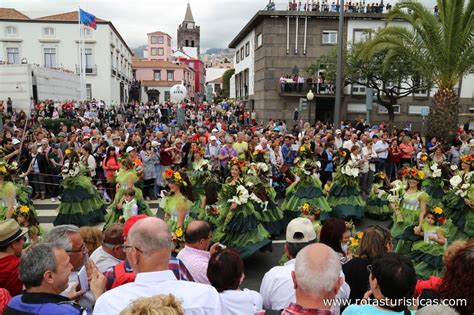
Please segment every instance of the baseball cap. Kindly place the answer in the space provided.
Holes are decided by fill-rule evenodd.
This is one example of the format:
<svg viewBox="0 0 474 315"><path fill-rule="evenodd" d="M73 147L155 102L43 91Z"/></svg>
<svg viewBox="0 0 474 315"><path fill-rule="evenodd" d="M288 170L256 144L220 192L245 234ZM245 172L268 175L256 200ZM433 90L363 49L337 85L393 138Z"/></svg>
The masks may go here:
<svg viewBox="0 0 474 315"><path fill-rule="evenodd" d="M19 140L15 138L13 139L12 140L12 144L14 145L22 143L19 141L21 140Z"/></svg>
<svg viewBox="0 0 474 315"><path fill-rule="evenodd" d="M211 141L216 140L218 139L214 136L211 136L210 139Z"/></svg>
<svg viewBox="0 0 474 315"><path fill-rule="evenodd" d="M286 232L286 241L289 243L303 243L313 241L316 239L316 233L311 221L307 218L295 218L288 224Z"/></svg>
<svg viewBox="0 0 474 315"><path fill-rule="evenodd" d="M126 149L126 153L128 153L136 149L131 146L128 146Z"/></svg>
<svg viewBox="0 0 474 315"><path fill-rule="evenodd" d="M58 135L58 137L66 137L66 133L62 132L61 131Z"/></svg>
<svg viewBox="0 0 474 315"><path fill-rule="evenodd" d="M341 130L340 129L336 129L335 134L341 134Z"/></svg>
<svg viewBox="0 0 474 315"><path fill-rule="evenodd" d="M127 238L129 232L132 226L137 222L142 219L146 218L147 216L143 214L139 214L139 215L132 216L129 218L127 220L123 226L123 237L126 238Z"/></svg>
<svg viewBox="0 0 474 315"><path fill-rule="evenodd" d="M213 127L212 132L218 132L218 129L214 128Z"/></svg>

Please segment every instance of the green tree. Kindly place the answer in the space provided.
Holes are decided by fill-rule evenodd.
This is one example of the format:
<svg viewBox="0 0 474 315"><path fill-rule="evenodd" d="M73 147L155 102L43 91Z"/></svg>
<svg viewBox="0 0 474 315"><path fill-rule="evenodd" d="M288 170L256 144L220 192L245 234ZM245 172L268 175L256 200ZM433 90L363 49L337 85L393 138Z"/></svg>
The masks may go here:
<svg viewBox="0 0 474 315"><path fill-rule="evenodd" d="M223 75L223 87L222 96L228 98L230 93L230 80L231 76L235 73L235 69L233 68L225 71Z"/></svg>
<svg viewBox="0 0 474 315"><path fill-rule="evenodd" d="M408 60L419 68L423 75L434 82L437 90L431 101L430 112L427 125L428 136L435 136L445 141L451 138L457 127L459 108L459 98L455 87L474 65L474 49L473 45L474 23L473 18L474 0L437 0L439 15L435 16L431 10L414 1L404 1L396 5L387 16L387 25L377 33L375 37L367 43L365 54L370 55L376 54L382 50L387 50L384 60L384 65L391 64L396 59ZM391 24L394 20L406 22L412 27L408 28Z"/></svg>
<svg viewBox="0 0 474 315"><path fill-rule="evenodd" d="M367 88L372 88L375 95L374 101L378 104L386 108L388 113L388 126L390 130L393 126L394 118L394 107L398 102L398 100L412 94L418 90L428 88L430 83L428 79L421 80L422 76L415 65L408 60L401 58L396 58L389 64L385 66L384 61L388 52L387 50L381 50L374 54L367 57L361 54L366 45L360 42L349 47L344 53L343 74L345 86L355 84L364 86ZM318 62L308 67L307 72L312 74L318 72L318 69L324 70L325 80L331 81L335 81L337 68L337 50L335 49L328 54L321 57Z"/></svg>

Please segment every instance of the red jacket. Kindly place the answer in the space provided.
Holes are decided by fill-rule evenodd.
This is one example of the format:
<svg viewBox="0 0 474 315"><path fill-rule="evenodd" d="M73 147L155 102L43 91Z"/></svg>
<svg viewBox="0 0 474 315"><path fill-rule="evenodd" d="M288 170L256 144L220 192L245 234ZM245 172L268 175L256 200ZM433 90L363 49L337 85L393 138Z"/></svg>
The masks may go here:
<svg viewBox="0 0 474 315"><path fill-rule="evenodd" d="M20 258L14 255L10 255L0 259L0 288L4 288L8 290L11 296L15 296L21 294L23 290L23 284L19 277L19 272Z"/></svg>

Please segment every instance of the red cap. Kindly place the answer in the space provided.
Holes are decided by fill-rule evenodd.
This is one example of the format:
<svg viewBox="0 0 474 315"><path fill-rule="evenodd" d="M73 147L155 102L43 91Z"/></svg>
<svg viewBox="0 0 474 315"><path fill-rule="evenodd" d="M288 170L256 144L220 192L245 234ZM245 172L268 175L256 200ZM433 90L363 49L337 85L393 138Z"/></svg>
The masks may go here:
<svg viewBox="0 0 474 315"><path fill-rule="evenodd" d="M142 219L147 217L147 215L141 214L137 215L136 215L129 218L127 220L124 224L123 229L123 235L124 239L127 238L128 234L128 233L133 225L138 221Z"/></svg>

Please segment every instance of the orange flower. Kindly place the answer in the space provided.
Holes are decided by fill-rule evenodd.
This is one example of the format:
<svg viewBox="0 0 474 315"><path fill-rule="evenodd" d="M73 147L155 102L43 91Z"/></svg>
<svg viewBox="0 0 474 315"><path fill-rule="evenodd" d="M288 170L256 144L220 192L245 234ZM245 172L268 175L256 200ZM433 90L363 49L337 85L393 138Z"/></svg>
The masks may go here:
<svg viewBox="0 0 474 315"><path fill-rule="evenodd" d="M404 168L402 171L402 175L405 176L408 174L408 169Z"/></svg>
<svg viewBox="0 0 474 315"><path fill-rule="evenodd" d="M414 176L418 175L417 174L417 170L416 169L412 169L411 171L411 175Z"/></svg>
<svg viewBox="0 0 474 315"><path fill-rule="evenodd" d="M443 224L446 222L446 217L441 217L437 219L438 223Z"/></svg>
<svg viewBox="0 0 474 315"><path fill-rule="evenodd" d="M169 169L167 170L163 173L164 178L165 177L172 177L174 172L173 171L172 169Z"/></svg>
<svg viewBox="0 0 474 315"><path fill-rule="evenodd" d="M240 160L238 163L239 166L242 167L246 166L246 162L244 160Z"/></svg>

